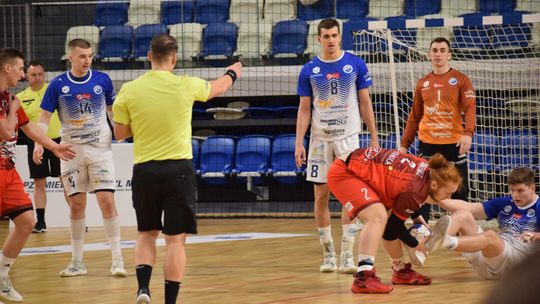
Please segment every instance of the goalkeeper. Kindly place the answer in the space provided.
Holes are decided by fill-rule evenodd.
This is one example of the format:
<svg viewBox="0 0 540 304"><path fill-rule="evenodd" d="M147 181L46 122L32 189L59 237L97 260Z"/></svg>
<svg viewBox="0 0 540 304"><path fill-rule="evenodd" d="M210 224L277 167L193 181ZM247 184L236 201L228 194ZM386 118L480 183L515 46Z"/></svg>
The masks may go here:
<svg viewBox="0 0 540 304"><path fill-rule="evenodd" d="M476 97L471 81L467 76L452 68L449 63L452 54L448 40L442 37L438 37L431 42L428 56L432 64L433 71L418 81L414 95L413 105L406 124L401 145L400 151L405 153L414 141L415 137L418 131L420 157L428 159L437 153L441 153L447 159L455 164L463 179L463 187L453 195L453 198L467 200L468 196L468 170L466 153L470 150L476 123ZM426 204L418 211L428 222L431 208L431 204Z"/></svg>

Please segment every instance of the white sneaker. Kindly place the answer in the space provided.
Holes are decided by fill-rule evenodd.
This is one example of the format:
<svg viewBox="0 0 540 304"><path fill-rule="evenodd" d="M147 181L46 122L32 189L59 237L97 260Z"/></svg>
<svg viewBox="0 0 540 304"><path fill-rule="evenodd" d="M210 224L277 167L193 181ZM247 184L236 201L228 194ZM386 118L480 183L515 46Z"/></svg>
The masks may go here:
<svg viewBox="0 0 540 304"><path fill-rule="evenodd" d="M5 277L0 277L0 297L2 297L7 300L15 302L22 302L23 298L13 287L9 276L3 276Z"/></svg>
<svg viewBox="0 0 540 304"><path fill-rule="evenodd" d="M320 267L320 272L326 273L327 272L333 272L337 270L337 255L336 255L334 246L333 241L332 241L325 243L321 243L321 244L323 248L323 262Z"/></svg>
<svg viewBox="0 0 540 304"><path fill-rule="evenodd" d="M110 271L111 271L112 276L121 277L125 277L127 276L127 272L124 266L124 262L122 257L118 257L118 258L113 259Z"/></svg>
<svg viewBox="0 0 540 304"><path fill-rule="evenodd" d="M445 215L438 220L435 225L432 231L431 235L425 243L425 248L428 253L440 247L445 238L447 234L452 221L451 217L449 215Z"/></svg>
<svg viewBox="0 0 540 304"><path fill-rule="evenodd" d="M338 269L339 271L340 272L349 274L353 274L357 272L357 268L354 263L353 255L353 251L342 251L340 257L340 261Z"/></svg>
<svg viewBox="0 0 540 304"><path fill-rule="evenodd" d="M404 247L405 247L408 253L410 260L410 262L414 265L419 266L423 266L424 263L427 257L424 253L415 249L405 245Z"/></svg>
<svg viewBox="0 0 540 304"><path fill-rule="evenodd" d="M85 263L81 261L71 260L64 270L59 273L60 277L70 277L86 275L87 274L87 270L84 264Z"/></svg>
<svg viewBox="0 0 540 304"><path fill-rule="evenodd" d="M136 304L150 304L151 302L151 300L148 289L143 289L138 292L138 295L136 299Z"/></svg>

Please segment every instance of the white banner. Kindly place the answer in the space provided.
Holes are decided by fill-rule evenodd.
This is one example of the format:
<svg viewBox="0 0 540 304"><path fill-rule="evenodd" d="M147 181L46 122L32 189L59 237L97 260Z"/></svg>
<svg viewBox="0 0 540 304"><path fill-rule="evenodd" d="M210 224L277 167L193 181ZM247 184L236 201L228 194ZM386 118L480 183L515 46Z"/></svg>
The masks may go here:
<svg viewBox="0 0 540 304"><path fill-rule="evenodd" d="M129 143L112 144L114 157L116 180L116 184L115 201L119 216L121 226L136 226L136 219L134 210L132 206L131 191L131 184L133 160L133 145ZM63 195L63 188L58 178L47 178L47 183L46 187L47 195L47 203L45 215L47 227L69 227L69 209ZM29 179L29 171L27 159L27 146L17 146L16 163L16 167L24 183L26 189L33 201L34 184L33 179ZM88 227L103 226L102 216L94 194L87 194L86 221Z"/></svg>

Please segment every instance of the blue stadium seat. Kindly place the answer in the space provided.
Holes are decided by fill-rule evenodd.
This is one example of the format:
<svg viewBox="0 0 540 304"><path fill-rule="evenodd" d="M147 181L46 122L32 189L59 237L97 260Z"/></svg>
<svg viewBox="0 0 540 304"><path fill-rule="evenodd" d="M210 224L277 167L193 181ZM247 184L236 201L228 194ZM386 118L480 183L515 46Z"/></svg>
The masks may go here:
<svg viewBox="0 0 540 304"><path fill-rule="evenodd" d="M509 130L502 133L499 143L499 148L496 154L499 156L498 167L499 170L510 170L517 167L527 167L538 168L539 163L538 160L538 136L537 132L526 130L517 130L511 131Z"/></svg>
<svg viewBox="0 0 540 304"><path fill-rule="evenodd" d="M531 42L532 37L531 28L531 24L528 24L519 22L518 24L504 25L493 25L492 28L493 32L492 39L493 48L496 49L500 48L504 49L509 48L511 49L524 48L528 47ZM520 19L524 12L515 12L511 14L504 14L503 17L510 16L518 18L516 19Z"/></svg>
<svg viewBox="0 0 540 304"><path fill-rule="evenodd" d="M498 141L496 136L490 132L476 132L473 137L471 148L470 152L468 156L469 162L469 168L472 173L487 172L492 172L494 169L494 163L495 165L494 157L495 149L498 145Z"/></svg>
<svg viewBox="0 0 540 304"><path fill-rule="evenodd" d="M276 113L273 108L267 107L253 107L249 106L251 107L243 108L242 111L246 113L246 118L261 119L269 119L274 118L276 117Z"/></svg>
<svg viewBox="0 0 540 304"><path fill-rule="evenodd" d="M310 20L314 20L328 18L333 16L333 0L318 0L315 4L309 5L302 5L299 0L297 3L297 14L298 18L306 21Z"/></svg>
<svg viewBox="0 0 540 304"><path fill-rule="evenodd" d="M194 19L194 12L195 0L180 0L178 1L163 1L161 4L161 23L168 25L176 24L181 23L192 23Z"/></svg>
<svg viewBox="0 0 540 304"><path fill-rule="evenodd" d="M226 22L229 18L229 14L230 0L197 0L195 10L195 22L204 24L211 23L217 23Z"/></svg>
<svg viewBox="0 0 540 304"><path fill-rule="evenodd" d="M128 18L128 10L129 2L119 2L111 0L99 0L96 6L95 16L95 20L94 24L99 27L114 25L123 25L127 22Z"/></svg>
<svg viewBox="0 0 540 304"><path fill-rule="evenodd" d="M228 58L231 57L236 50L238 33L238 28L236 24L232 23L212 23L207 25L203 32L203 50L201 55L204 57L211 56L224 56Z"/></svg>
<svg viewBox="0 0 540 304"><path fill-rule="evenodd" d="M366 18L368 12L369 0L336 0L336 18L341 19L353 19L353 20Z"/></svg>
<svg viewBox="0 0 540 304"><path fill-rule="evenodd" d="M308 26L306 22L301 20L289 20L276 23L272 36L272 44L271 55L286 54L296 54L298 55L303 54L307 46Z"/></svg>
<svg viewBox="0 0 540 304"><path fill-rule="evenodd" d="M491 26L468 26L454 27L454 40L452 44L452 48L465 50L469 50L471 49L476 50L491 49L490 35L492 35ZM482 21L482 17L485 16L481 13L472 13L468 14L464 14L459 16L465 18L478 20L479 25Z"/></svg>
<svg viewBox="0 0 540 304"><path fill-rule="evenodd" d="M226 184L234 167L235 147L235 142L233 137L227 136L210 136L201 144L200 164L200 168L197 173L201 176L202 180L209 184Z"/></svg>
<svg viewBox="0 0 540 304"><path fill-rule="evenodd" d="M191 143L192 144L193 164L195 172L197 172L198 169L199 171L200 161L200 144L198 139L192 138Z"/></svg>
<svg viewBox="0 0 540 304"><path fill-rule="evenodd" d="M402 146L401 145L401 140L403 139L402 135L400 138L400 142L398 144L396 141L396 134L389 134L382 143L383 148L390 149L397 149ZM418 137L415 137L413 144L409 147L408 152L409 153L414 155L418 155L420 151L419 150L419 144Z"/></svg>
<svg viewBox="0 0 540 304"><path fill-rule="evenodd" d="M299 183L304 179L305 173L305 165L301 168L296 167L294 154L295 152L295 134L287 134L285 135L276 136L272 144L271 165L269 172L277 182L285 184L294 184ZM305 138L304 140L304 147L307 147Z"/></svg>
<svg viewBox="0 0 540 304"><path fill-rule="evenodd" d="M359 147L362 148L369 147L370 143L371 137L369 133L360 133L358 134L359 138Z"/></svg>
<svg viewBox="0 0 540 304"><path fill-rule="evenodd" d="M404 43L409 46L416 46L417 29L404 29L405 21L406 23L407 17L405 16L392 16L394 17L389 17L385 19L388 23L388 27L391 29L395 29L393 32L395 39ZM408 51L408 48L400 44L393 43L393 50L398 51L404 52ZM387 50L386 40L382 40L384 45L382 48L383 50Z"/></svg>
<svg viewBox="0 0 540 304"><path fill-rule="evenodd" d="M236 165L233 174L237 176L240 181L245 182L248 178L250 176L254 185L258 185L263 183L263 179L266 175L270 165L271 137L262 135L247 135L249 136L244 136L239 139L236 146L236 156L235 161Z"/></svg>
<svg viewBox="0 0 540 304"><path fill-rule="evenodd" d="M441 12L441 0L406 0L405 9L405 15L411 18L415 18L426 15L437 14Z"/></svg>
<svg viewBox="0 0 540 304"><path fill-rule="evenodd" d="M134 33L134 43L133 58L138 59L146 59L148 52L150 48L150 43L153 38L158 35L167 33L167 29L166 25L162 24L145 24L137 27Z"/></svg>
<svg viewBox="0 0 540 304"><path fill-rule="evenodd" d="M280 107L274 108L274 112L276 113L276 117L281 118L297 118L298 108L297 106L284 106Z"/></svg>
<svg viewBox="0 0 540 304"><path fill-rule="evenodd" d="M108 26L101 32L100 36L98 60L99 59L106 61L124 60L130 58L133 36L133 28L130 26L116 25L118 26Z"/></svg>
<svg viewBox="0 0 540 304"><path fill-rule="evenodd" d="M380 48L385 47L385 45L381 44L380 40L374 36L367 33L360 34L360 29L367 29L368 21L377 21L377 18L365 18L363 19L355 19L355 21L348 21L343 24L343 30L342 41L343 49L348 51L352 51L358 54L370 54L382 51L385 51Z"/></svg>
<svg viewBox="0 0 540 304"><path fill-rule="evenodd" d="M479 0L479 10L480 12L489 14L496 13L500 14L512 12L515 9L516 5L516 0Z"/></svg>

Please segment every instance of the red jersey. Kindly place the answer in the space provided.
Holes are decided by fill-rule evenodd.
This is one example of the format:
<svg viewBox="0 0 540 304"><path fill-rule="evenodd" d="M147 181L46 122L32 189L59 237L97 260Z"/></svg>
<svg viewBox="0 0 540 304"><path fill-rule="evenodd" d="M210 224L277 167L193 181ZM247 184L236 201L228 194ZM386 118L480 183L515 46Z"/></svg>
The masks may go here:
<svg viewBox="0 0 540 304"><path fill-rule="evenodd" d="M16 150L16 144L18 136L18 128L28 123L29 119L21 106L17 112L17 124L15 128L14 132L12 136L9 140L4 140L0 141L0 169L12 169L14 164L13 160L15 156ZM10 103L12 99L16 98L15 96L6 91L0 93L0 119L6 119L8 115L10 109Z"/></svg>
<svg viewBox="0 0 540 304"><path fill-rule="evenodd" d="M348 164L347 170L362 180L372 189L376 192L380 200L387 209L391 209L395 215L404 220L406 219L425 202L429 192L429 170L428 163L425 159L408 154L401 153L397 150L390 150L370 147L355 150L351 155Z"/></svg>

